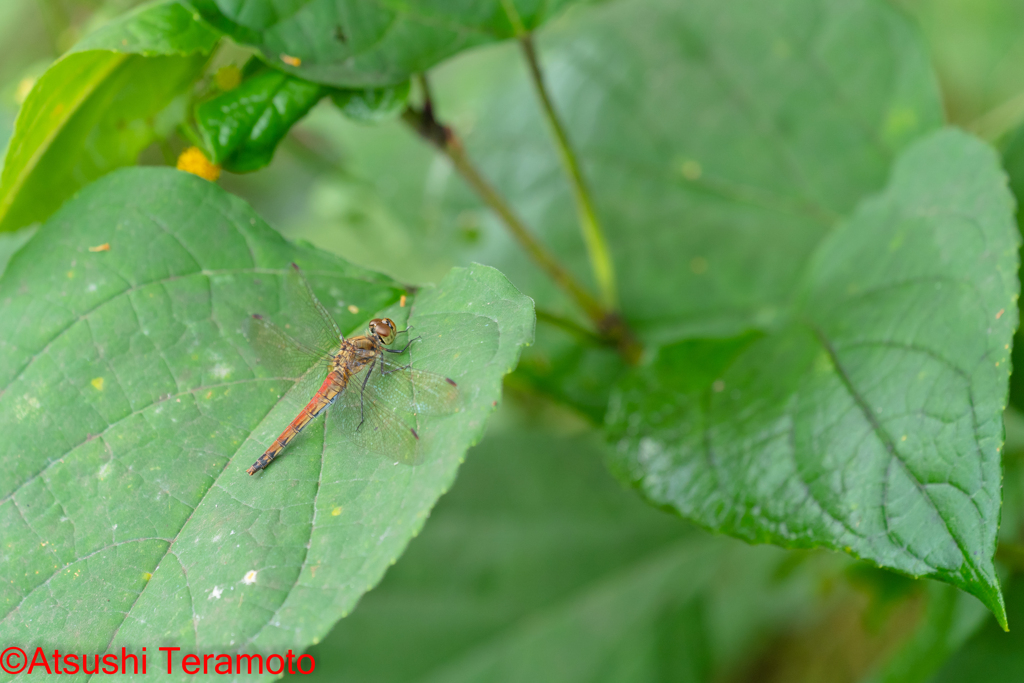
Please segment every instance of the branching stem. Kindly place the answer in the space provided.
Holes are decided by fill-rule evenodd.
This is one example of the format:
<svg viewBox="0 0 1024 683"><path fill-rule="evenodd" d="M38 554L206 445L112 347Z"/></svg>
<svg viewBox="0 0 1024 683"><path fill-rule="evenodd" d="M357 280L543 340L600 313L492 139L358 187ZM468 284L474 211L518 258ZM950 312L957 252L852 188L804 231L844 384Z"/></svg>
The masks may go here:
<svg viewBox="0 0 1024 683"><path fill-rule="evenodd" d="M519 243L542 269L577 302L590 318L599 320L605 315L600 304L555 258L533 235L517 215L490 183L485 179L468 158L461 142L448 127L440 125L429 115L430 111L426 107L420 111L410 108L404 112L403 118L423 136L430 141L449 158L457 170L487 205L496 212Z"/></svg>
<svg viewBox="0 0 1024 683"><path fill-rule="evenodd" d="M550 128L554 136L557 149L572 188L581 229L595 279L598 285L603 305L610 309L617 309L617 291L614 264L609 247L601 228L588 187L583 176L579 163L563 126L555 110L545 85L531 34L524 34L519 39L528 65L531 78Z"/></svg>
<svg viewBox="0 0 1024 683"><path fill-rule="evenodd" d="M478 195L501 219L515 239L545 273L572 298L594 324L599 337L606 343L616 347L626 362L633 364L639 360L642 348L617 311L603 305L585 288L576 279L533 234L499 193L484 177L468 157L461 141L451 128L438 122L434 114L433 104L425 77L421 80L425 102L420 109L410 105L403 113L403 120L421 136L446 155L463 178Z"/></svg>

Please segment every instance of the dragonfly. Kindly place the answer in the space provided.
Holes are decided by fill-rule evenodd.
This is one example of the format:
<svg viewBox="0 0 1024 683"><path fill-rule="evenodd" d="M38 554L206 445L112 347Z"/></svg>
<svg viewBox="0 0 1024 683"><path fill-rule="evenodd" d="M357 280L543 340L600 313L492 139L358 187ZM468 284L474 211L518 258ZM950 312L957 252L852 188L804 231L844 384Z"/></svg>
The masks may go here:
<svg viewBox="0 0 1024 683"><path fill-rule="evenodd" d="M343 409L331 411L331 420L337 422L344 436L363 449L406 464L417 464L421 442L416 420L420 414L442 414L454 412L458 396L458 388L455 380L411 366L409 350L419 337L408 339L402 347L390 348L410 329L399 330L391 318L375 318L370 320L366 334L345 338L296 265L292 263L293 271L287 278L286 288L292 291L289 315L295 322L282 328L259 314L253 314L244 330L262 362L296 380L298 391L313 395L295 418L247 471L250 476L266 468L299 434L303 429L334 404Z"/></svg>

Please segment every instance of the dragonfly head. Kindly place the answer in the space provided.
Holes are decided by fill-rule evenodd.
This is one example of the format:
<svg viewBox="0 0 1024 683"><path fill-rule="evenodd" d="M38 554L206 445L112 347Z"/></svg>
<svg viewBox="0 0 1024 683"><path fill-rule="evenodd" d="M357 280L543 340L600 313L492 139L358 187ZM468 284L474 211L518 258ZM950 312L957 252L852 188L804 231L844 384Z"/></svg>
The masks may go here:
<svg viewBox="0 0 1024 683"><path fill-rule="evenodd" d="M392 320L387 318L383 319L376 318L370 321L369 326L369 334L379 340L383 345L389 345L393 342L397 332L395 324Z"/></svg>

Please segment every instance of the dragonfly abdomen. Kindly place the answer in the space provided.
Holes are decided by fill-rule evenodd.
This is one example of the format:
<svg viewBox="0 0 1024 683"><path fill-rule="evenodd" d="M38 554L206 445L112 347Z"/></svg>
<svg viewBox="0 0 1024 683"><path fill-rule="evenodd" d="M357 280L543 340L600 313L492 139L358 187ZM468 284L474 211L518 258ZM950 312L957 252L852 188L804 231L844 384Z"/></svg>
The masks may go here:
<svg viewBox="0 0 1024 683"><path fill-rule="evenodd" d="M274 442L247 471L250 476L268 466L301 431L308 424L330 405L347 384L348 374L342 370L333 370L329 374L320 388L299 414L277 438Z"/></svg>

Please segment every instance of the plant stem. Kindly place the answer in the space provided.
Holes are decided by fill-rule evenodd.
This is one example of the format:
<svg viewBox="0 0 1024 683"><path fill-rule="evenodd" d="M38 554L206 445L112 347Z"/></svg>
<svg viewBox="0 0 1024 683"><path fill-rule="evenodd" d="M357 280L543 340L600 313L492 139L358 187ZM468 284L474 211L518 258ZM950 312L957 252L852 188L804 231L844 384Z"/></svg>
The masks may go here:
<svg viewBox="0 0 1024 683"><path fill-rule="evenodd" d="M1024 93L1020 93L1009 100L982 115L970 123L966 129L989 142L995 142L1004 135L1020 125L1024 118Z"/></svg>
<svg viewBox="0 0 1024 683"><path fill-rule="evenodd" d="M483 176L467 156L463 145L451 128L440 123L435 118L429 90L425 78L420 81L423 87L424 101L422 108L407 107L402 116L404 121L426 140L447 156L459 173L480 197L502 220L513 236L532 258L577 304L594 323L600 338L618 349L621 356L630 364L638 362L643 349L617 311L605 307L574 278L533 234L499 193Z"/></svg>
<svg viewBox="0 0 1024 683"><path fill-rule="evenodd" d="M558 315L538 306L535 309L538 322L544 322L548 324L561 329L574 336L582 342L586 344L600 346L605 344L605 339L590 330L563 316Z"/></svg>
<svg viewBox="0 0 1024 683"><path fill-rule="evenodd" d="M189 121L178 124L177 131L182 138L192 146L194 146L200 149L205 149L205 142Z"/></svg>
<svg viewBox="0 0 1024 683"><path fill-rule="evenodd" d="M570 295L591 319L598 321L604 317L605 313L601 305L555 258L534 236L512 209L469 160L461 142L449 128L434 121L428 108L420 111L409 108L403 114L403 119L412 126L424 137L430 141L449 158L462 176L490 208L496 212L509 229L513 236L541 268Z"/></svg>
<svg viewBox="0 0 1024 683"><path fill-rule="evenodd" d="M544 82L531 34L524 34L519 39L525 55L532 81L542 106L543 111L554 136L559 155L572 187L581 229L588 252L592 270L600 291L602 303L607 307L613 309L617 308L617 291L614 265L608 245L602 231L592 199L576 157L563 126L555 111Z"/></svg>

